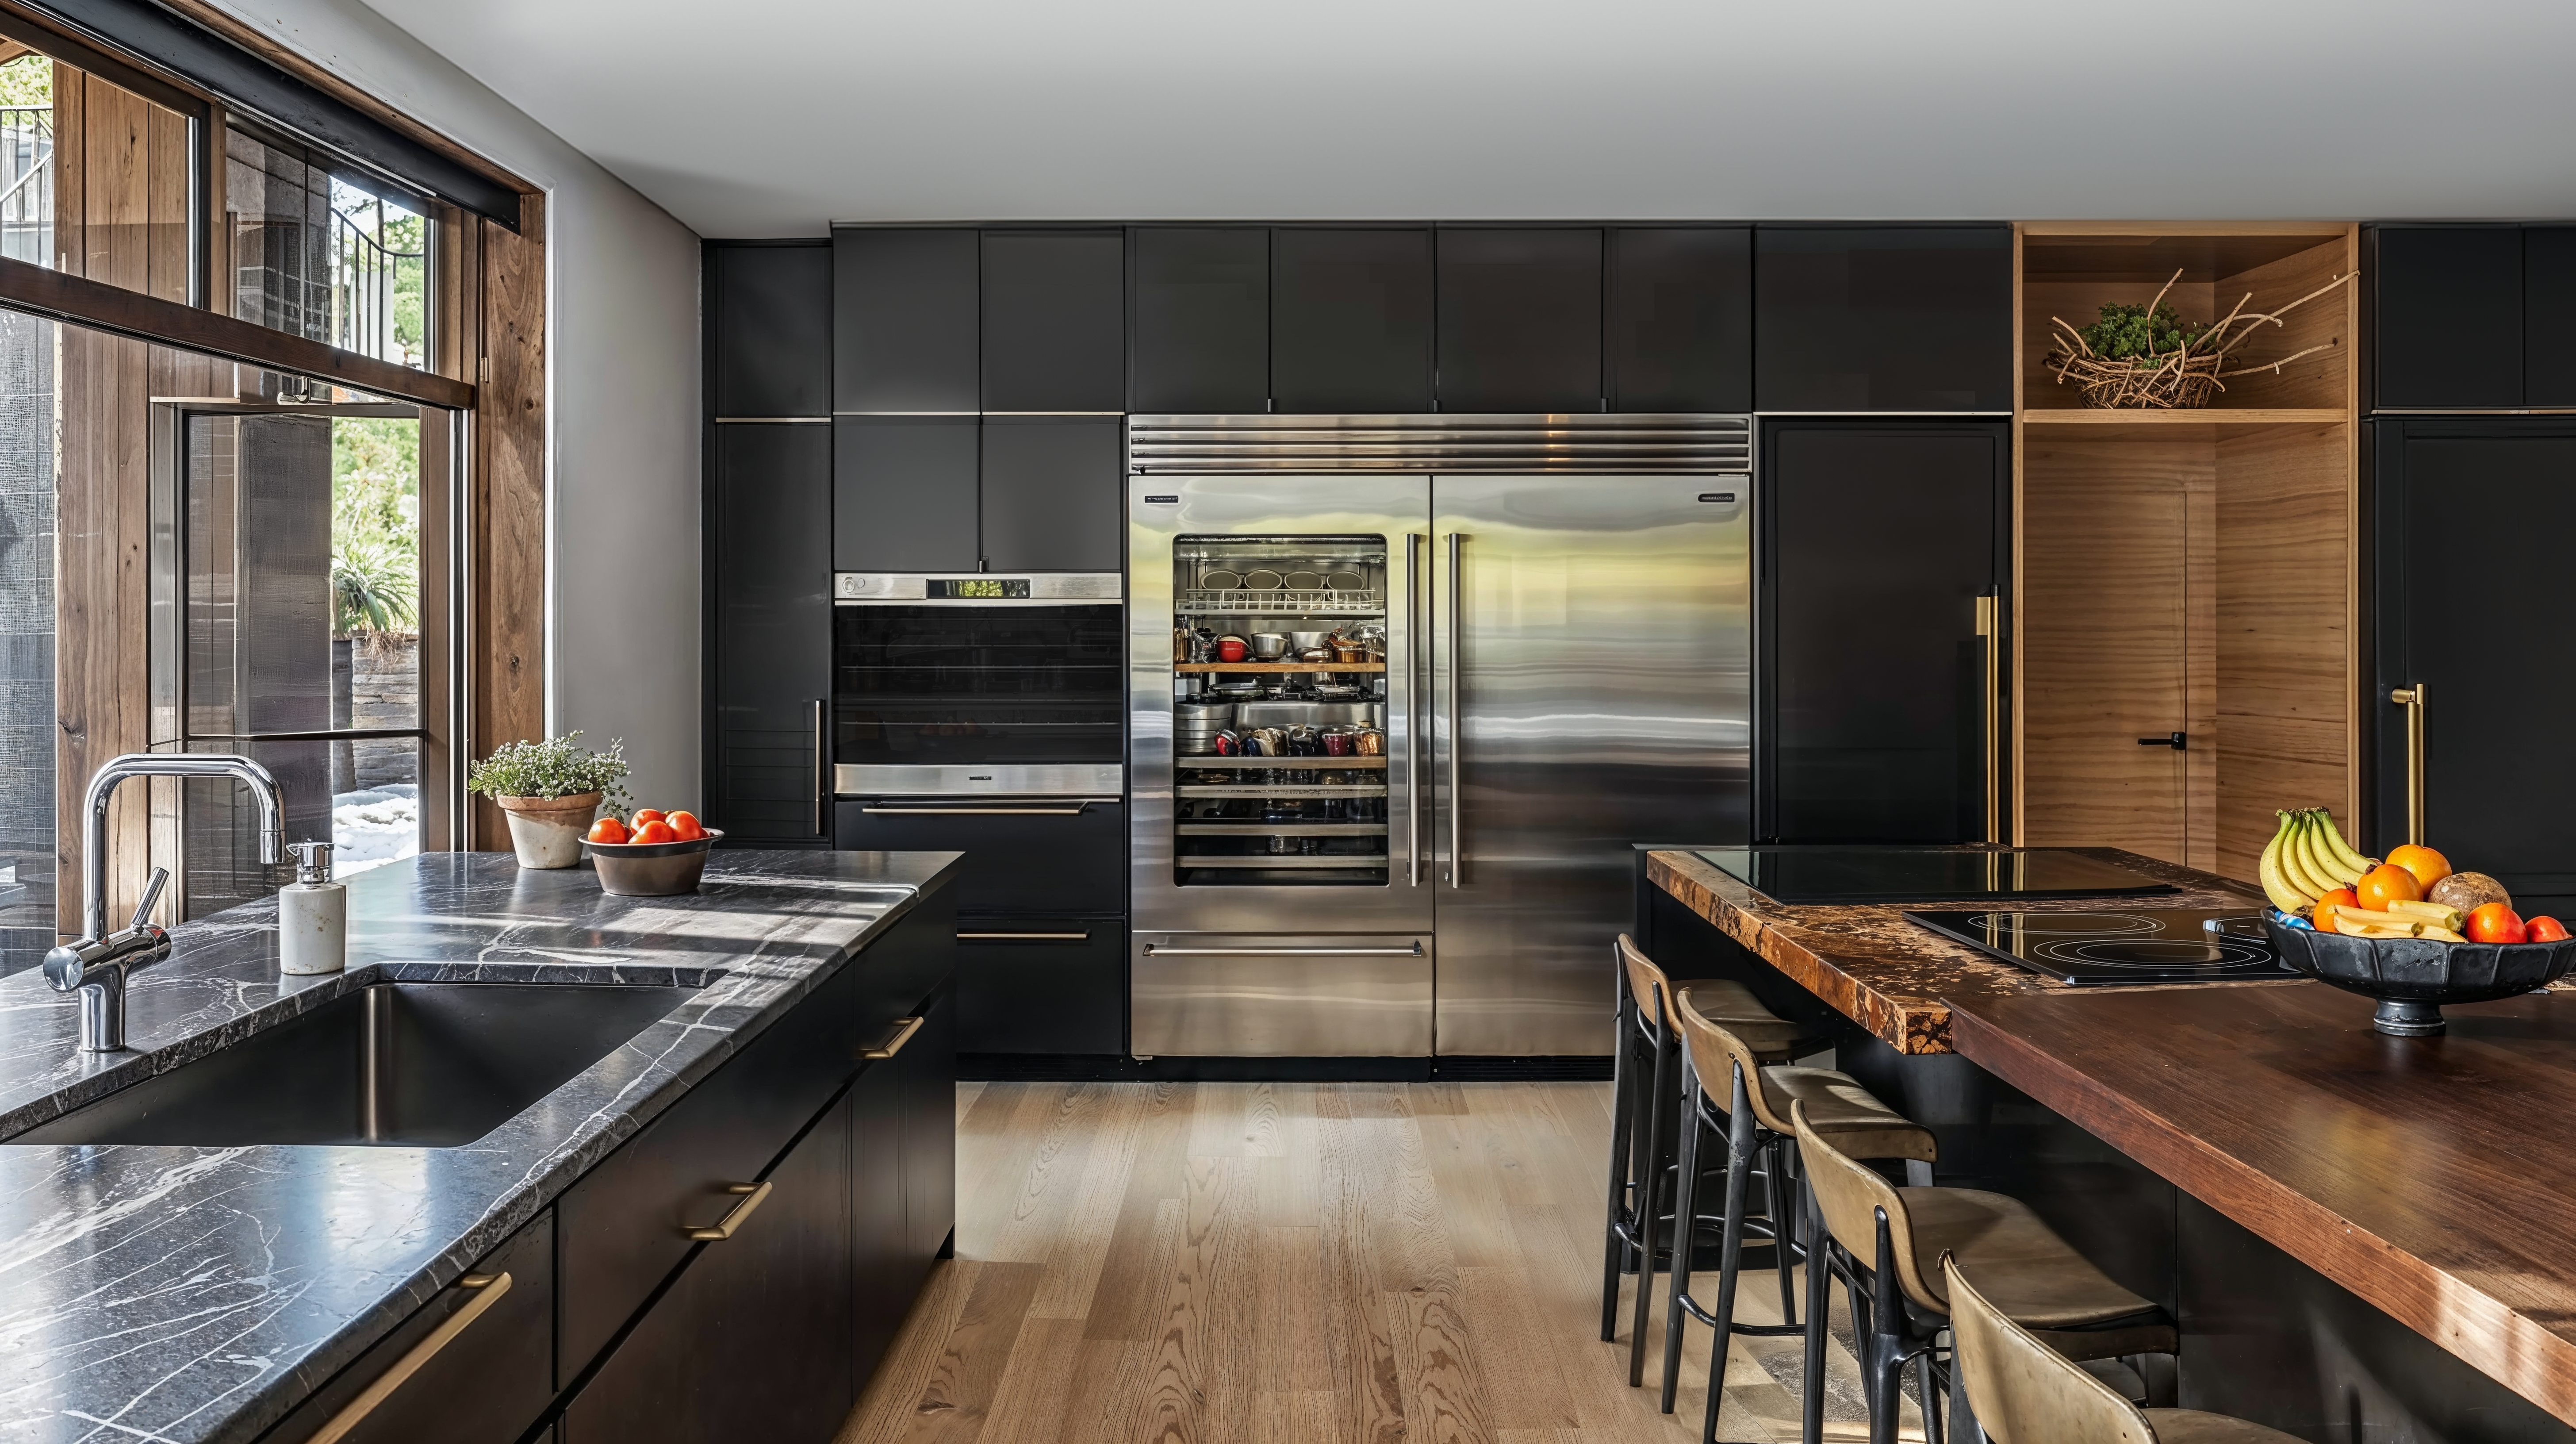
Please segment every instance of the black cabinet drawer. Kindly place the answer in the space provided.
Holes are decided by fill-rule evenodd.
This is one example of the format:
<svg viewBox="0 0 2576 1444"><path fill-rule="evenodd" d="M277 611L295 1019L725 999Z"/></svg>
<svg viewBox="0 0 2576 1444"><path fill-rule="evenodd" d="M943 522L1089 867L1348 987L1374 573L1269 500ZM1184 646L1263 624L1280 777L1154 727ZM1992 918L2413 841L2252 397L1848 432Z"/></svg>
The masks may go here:
<svg viewBox="0 0 2576 1444"><path fill-rule="evenodd" d="M264 1444L302 1444L354 1407L366 1411L342 1438L350 1444L513 1444L553 1398L554 1214L542 1213L482 1259L464 1276L479 1286L451 1285L312 1395L262 1438ZM369 1408L363 1400L370 1388L407 1369L407 1376Z"/></svg>
<svg viewBox="0 0 2576 1444"><path fill-rule="evenodd" d="M844 850L956 850L964 853L953 906L965 913L1117 914L1125 912L1125 819L1123 803L1050 798L992 799L877 798L839 801L835 845Z"/></svg>
<svg viewBox="0 0 2576 1444"><path fill-rule="evenodd" d="M1126 984L1126 924L1123 918L1046 918L1013 915L1004 917L965 916L956 922L957 1051L970 1054L1118 1055L1125 1052Z"/></svg>

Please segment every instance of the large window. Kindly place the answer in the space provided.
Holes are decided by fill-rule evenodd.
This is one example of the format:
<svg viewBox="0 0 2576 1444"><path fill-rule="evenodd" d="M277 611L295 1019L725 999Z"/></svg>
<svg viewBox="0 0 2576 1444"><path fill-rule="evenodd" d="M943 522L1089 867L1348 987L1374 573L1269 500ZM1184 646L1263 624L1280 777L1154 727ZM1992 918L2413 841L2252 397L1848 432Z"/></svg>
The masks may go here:
<svg viewBox="0 0 2576 1444"><path fill-rule="evenodd" d="M225 215L235 316L417 370L428 365L430 203L343 167L336 174L325 157L292 142L263 136L237 123L226 130Z"/></svg>

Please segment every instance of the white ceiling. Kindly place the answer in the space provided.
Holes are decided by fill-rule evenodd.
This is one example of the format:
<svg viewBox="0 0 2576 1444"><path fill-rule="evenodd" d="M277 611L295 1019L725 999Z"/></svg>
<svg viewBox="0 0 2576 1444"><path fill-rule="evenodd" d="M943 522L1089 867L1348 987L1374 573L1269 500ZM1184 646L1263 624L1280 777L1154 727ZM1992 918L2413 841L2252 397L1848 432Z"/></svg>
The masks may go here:
<svg viewBox="0 0 2576 1444"><path fill-rule="evenodd" d="M709 237L818 234L830 220L1262 218L2371 218L2576 216L2576 5L2562 0L2131 0L1591 0L1090 0L368 0L375 7Z"/></svg>

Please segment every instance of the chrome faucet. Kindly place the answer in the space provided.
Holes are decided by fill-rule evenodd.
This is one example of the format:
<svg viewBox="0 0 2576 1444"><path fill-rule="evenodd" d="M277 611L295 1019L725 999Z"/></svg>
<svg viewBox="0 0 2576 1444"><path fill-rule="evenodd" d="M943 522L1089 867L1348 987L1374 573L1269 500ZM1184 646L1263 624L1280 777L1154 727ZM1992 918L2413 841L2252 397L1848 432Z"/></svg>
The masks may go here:
<svg viewBox="0 0 2576 1444"><path fill-rule="evenodd" d="M284 804L279 784L265 766L244 756L215 754L125 754L107 761L94 775L87 788L84 845L84 936L77 942L56 947L47 954L43 969L55 991L82 994L81 1050L110 1053L124 1049L124 996L126 980L132 970L169 958L171 946L166 932L148 922L148 915L169 875L156 867L129 928L111 936L107 930L106 817L111 797L118 783L135 776L231 777L250 786L261 813L260 852L262 864L275 865L284 857Z"/></svg>

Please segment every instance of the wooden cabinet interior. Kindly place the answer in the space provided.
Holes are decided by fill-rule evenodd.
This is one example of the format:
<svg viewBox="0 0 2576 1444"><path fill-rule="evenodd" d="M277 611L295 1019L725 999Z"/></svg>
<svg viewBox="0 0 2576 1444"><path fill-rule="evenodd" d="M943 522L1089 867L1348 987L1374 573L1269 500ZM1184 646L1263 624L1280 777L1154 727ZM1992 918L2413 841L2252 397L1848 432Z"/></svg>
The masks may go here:
<svg viewBox="0 0 2576 1444"><path fill-rule="evenodd" d="M2253 365L2331 342L2331 347L2272 371L2233 377L2206 409L2156 412L2089 410L2044 368L2056 317L2085 326L2105 301L2144 305L2180 269L2166 300L2186 321L2213 322L2250 293L2251 309L2273 311L2358 268L2359 235L2350 225L2023 225L2018 233L2014 732L2016 841L2026 845L2103 843L2249 880L2282 806L2326 806L2349 831L2358 808L2356 587L2358 394L2357 287L2351 283L2309 301L2232 354L2231 366ZM2140 743L2183 731L2184 750Z"/></svg>

